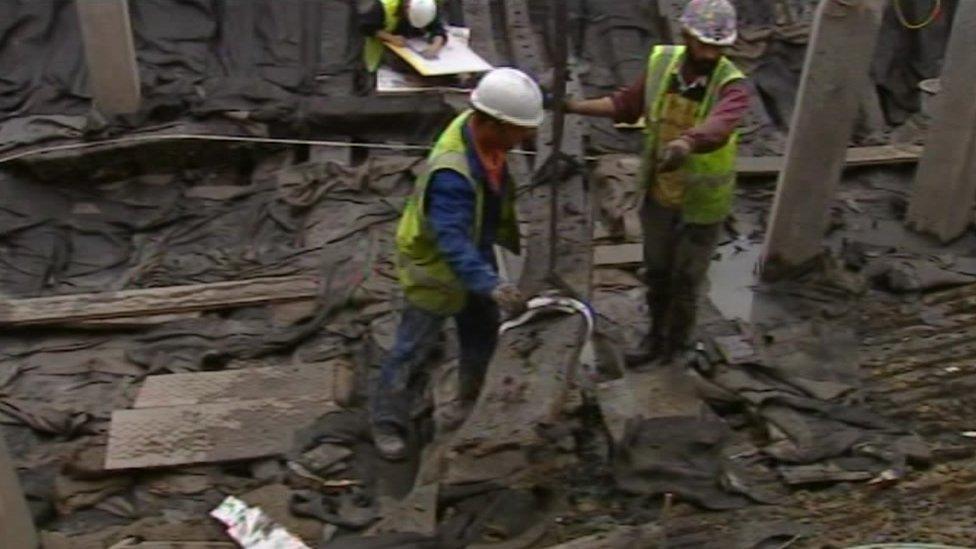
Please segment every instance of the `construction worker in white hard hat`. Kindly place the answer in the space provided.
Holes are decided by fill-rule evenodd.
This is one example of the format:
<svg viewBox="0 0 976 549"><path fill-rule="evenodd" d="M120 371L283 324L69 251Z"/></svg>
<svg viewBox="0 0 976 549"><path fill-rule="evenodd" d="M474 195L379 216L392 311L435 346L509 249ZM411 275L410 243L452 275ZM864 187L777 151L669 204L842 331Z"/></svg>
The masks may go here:
<svg viewBox="0 0 976 549"><path fill-rule="evenodd" d="M750 92L743 73L723 55L726 48L735 42L737 35L736 11L728 0L689 0L681 17L684 46L655 46L650 51L646 70L632 86L608 97L580 101L567 101L563 108L572 113L613 118L619 122L635 123L643 116L646 124L646 141L639 183L646 190L641 211L650 329L649 334L627 358L632 366L658 359L669 362L690 345L695 325L697 299L734 198L738 124L749 108Z"/></svg>
<svg viewBox="0 0 976 549"><path fill-rule="evenodd" d="M520 70L500 67L485 74L471 94L471 108L455 118L437 139L399 222L396 235L398 278L406 298L394 346L382 364L380 375L371 392L371 412L375 445L383 457L396 460L406 455L411 402L419 388L410 386L434 349L446 319L454 317L459 345L459 402L455 422L465 417L477 397L496 344L501 310L513 315L524 308L524 298L516 286L498 274L493 247L496 243L518 253L520 246L515 206L515 186L506 167L506 154L532 136L543 119L543 95L537 83Z"/></svg>
<svg viewBox="0 0 976 549"><path fill-rule="evenodd" d="M382 61L384 52L383 42L405 47L409 38L425 38L428 46L420 53L425 57L435 59L447 41L447 32L439 12L436 0L372 0L369 9L360 15L360 29L365 37L364 62L369 72L375 73Z"/></svg>

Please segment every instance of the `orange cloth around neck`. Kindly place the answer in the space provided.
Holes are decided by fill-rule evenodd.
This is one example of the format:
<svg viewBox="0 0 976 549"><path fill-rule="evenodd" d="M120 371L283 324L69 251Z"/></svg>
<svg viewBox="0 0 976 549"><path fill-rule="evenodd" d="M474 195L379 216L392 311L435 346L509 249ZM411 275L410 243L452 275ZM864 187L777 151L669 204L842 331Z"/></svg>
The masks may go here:
<svg viewBox="0 0 976 549"><path fill-rule="evenodd" d="M485 175L492 191L496 194L500 192L503 181L506 161L506 151L499 148L485 147L478 140L472 127L472 135L476 151L485 171Z"/></svg>

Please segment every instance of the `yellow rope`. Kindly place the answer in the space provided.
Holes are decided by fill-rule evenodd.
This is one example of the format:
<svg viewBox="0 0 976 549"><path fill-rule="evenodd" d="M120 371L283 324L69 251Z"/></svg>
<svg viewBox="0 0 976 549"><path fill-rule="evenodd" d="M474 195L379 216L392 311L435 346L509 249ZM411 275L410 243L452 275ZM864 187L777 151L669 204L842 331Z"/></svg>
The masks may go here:
<svg viewBox="0 0 976 549"><path fill-rule="evenodd" d="M902 25L906 28L912 30L919 30L931 24L937 18L941 11L942 0L933 0L933 6L931 12L925 20L919 23L912 23L908 21L903 11L901 4L902 0L894 0L894 6L896 15Z"/></svg>

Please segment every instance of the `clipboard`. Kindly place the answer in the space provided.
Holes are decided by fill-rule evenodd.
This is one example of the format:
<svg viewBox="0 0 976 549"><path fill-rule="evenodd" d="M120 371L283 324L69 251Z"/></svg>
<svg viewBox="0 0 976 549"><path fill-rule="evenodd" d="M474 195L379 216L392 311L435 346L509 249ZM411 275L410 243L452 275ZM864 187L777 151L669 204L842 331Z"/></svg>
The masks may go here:
<svg viewBox="0 0 976 549"><path fill-rule="evenodd" d="M385 42L384 45L403 59L415 69L421 76L439 76L469 73L477 73L489 71L494 67L469 48L467 38L469 30L465 28L451 27L448 31L448 40L436 59L426 59L420 53L428 46L427 41L420 39L409 39L406 47L400 47Z"/></svg>

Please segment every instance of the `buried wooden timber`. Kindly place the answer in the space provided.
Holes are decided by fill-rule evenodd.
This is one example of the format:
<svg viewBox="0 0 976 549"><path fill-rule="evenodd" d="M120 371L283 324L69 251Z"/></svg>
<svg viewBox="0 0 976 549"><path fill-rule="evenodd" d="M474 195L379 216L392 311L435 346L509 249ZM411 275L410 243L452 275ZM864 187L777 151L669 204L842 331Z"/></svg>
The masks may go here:
<svg viewBox="0 0 976 549"><path fill-rule="evenodd" d="M0 326L13 326L79 322L99 319L172 314L316 298L320 285L318 278L307 276L258 278L247 280L108 292L7 300L0 300Z"/></svg>
<svg viewBox="0 0 976 549"><path fill-rule="evenodd" d="M352 365L345 359L340 358L320 363L220 371L148 376L144 382L132 408L152 408L176 406L187 406L212 403L267 398L284 398L305 393L320 395L325 400L346 403L350 400L349 393L353 391L351 373Z"/></svg>
<svg viewBox="0 0 976 549"><path fill-rule="evenodd" d="M973 220L973 211L976 200L976 104L973 100L974 72L976 68L976 34L972 31L976 23L976 2L962 2L957 10L945 58L941 79L942 90L935 101L933 122L927 147L918 170L907 215L908 225L917 231L936 236L943 242L948 242L964 234Z"/></svg>
<svg viewBox="0 0 976 549"><path fill-rule="evenodd" d="M112 415L105 469L124 469L208 463L257 458L286 453L293 447L293 433L326 414L341 410L338 406L321 395L309 393L285 398L268 398L193 405L117 410Z"/></svg>
<svg viewBox="0 0 976 549"><path fill-rule="evenodd" d="M880 0L825 0L818 5L787 143L785 164L780 175L763 251L764 277L771 278L784 270L804 264L822 253L824 235L828 221L828 207L838 186L847 155L846 145L852 133L859 106L859 83L867 77L880 26L884 2Z"/></svg>
<svg viewBox="0 0 976 549"><path fill-rule="evenodd" d="M892 145L853 147L847 148L844 164L844 168L902 164L912 164L919 161L924 147L919 145L905 144ZM784 168L786 164L786 157L780 156L740 156L736 163L736 170L739 176L767 176L779 174Z"/></svg>
<svg viewBox="0 0 976 549"><path fill-rule="evenodd" d="M77 16L84 48L90 92L99 111L106 114L121 114L138 112L141 102L139 68L137 62L128 0L76 1Z"/></svg>

